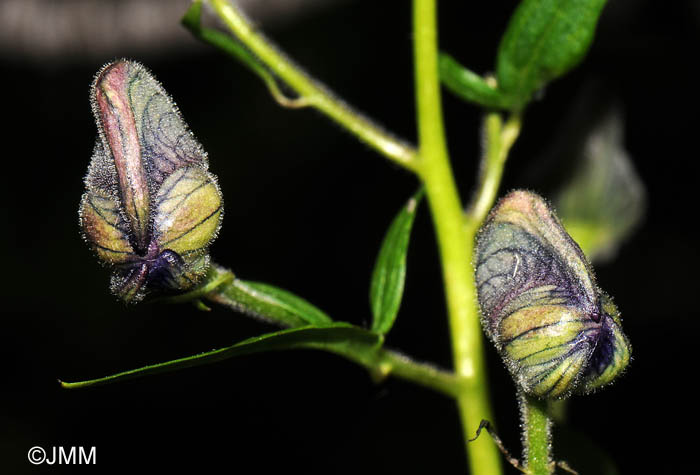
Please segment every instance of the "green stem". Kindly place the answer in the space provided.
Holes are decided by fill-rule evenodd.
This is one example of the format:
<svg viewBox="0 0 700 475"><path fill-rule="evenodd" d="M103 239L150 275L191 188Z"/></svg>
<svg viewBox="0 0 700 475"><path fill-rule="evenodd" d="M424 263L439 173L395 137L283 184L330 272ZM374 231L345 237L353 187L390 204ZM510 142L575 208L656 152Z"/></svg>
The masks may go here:
<svg viewBox="0 0 700 475"><path fill-rule="evenodd" d="M415 148L391 134L338 98L324 86L310 77L298 66L271 44L245 17L237 8L226 0L208 0L218 16L230 30L236 38L254 53L256 57L303 98L304 103L316 108L355 135L361 140L389 159L410 170L415 170Z"/></svg>
<svg viewBox="0 0 700 475"><path fill-rule="evenodd" d="M512 115L504 125L500 113L493 112L486 115L484 122L485 148L482 160L478 190L473 201L468 210L467 215L468 223L472 229L478 229L495 202L501 181L504 167L509 151L519 134L521 126L520 116L516 114Z"/></svg>
<svg viewBox="0 0 700 475"><path fill-rule="evenodd" d="M502 469L500 457L496 445L488 438L481 438L471 443L466 443L475 433L482 419L493 420L488 393L482 336L476 303L475 288L471 263L474 235L467 230L460 200L450 165L446 144L442 117L440 87L438 71L438 49L436 0L414 0L414 42L416 94L419 146L419 164L418 171L426 186L426 192L433 216L442 264L455 370L466 382L456 399L458 404L470 466L472 474L500 474Z"/></svg>
<svg viewBox="0 0 700 475"><path fill-rule="evenodd" d="M547 412L547 402L520 393L519 400L523 430L523 456L525 468L530 475L547 475L553 473L554 465L551 458L551 422Z"/></svg>
<svg viewBox="0 0 700 475"><path fill-rule="evenodd" d="M457 398L464 384L463 380L453 373L439 369L429 364L418 362L398 352L381 347L374 355L364 352L358 352L345 348L338 351L329 350L365 367L376 381L381 381L390 376L408 381L442 393L450 397Z"/></svg>

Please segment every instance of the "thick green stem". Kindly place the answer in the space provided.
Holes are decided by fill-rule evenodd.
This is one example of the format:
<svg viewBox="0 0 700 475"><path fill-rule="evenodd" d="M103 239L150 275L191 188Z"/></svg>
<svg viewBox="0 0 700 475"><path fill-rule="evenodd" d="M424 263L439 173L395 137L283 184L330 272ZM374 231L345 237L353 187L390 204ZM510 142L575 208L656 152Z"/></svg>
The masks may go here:
<svg viewBox="0 0 700 475"><path fill-rule="evenodd" d="M519 400L523 431L522 435L524 467L530 475L548 475L553 473L554 465L551 458L551 422L547 412L547 402L520 393Z"/></svg>
<svg viewBox="0 0 700 475"><path fill-rule="evenodd" d="M441 106L438 56L436 0L414 0L415 72L419 151L385 131L333 95L322 85L309 77L278 50L251 25L239 11L226 0L208 0L216 12L237 39L243 44L267 67L297 93L303 103L315 107L387 157L418 174L425 184L435 226L442 264L456 376L442 378L447 375L438 373L441 383L436 383L431 372L402 356L390 352L379 358L369 360L349 354L343 355L371 369L374 374L393 374L439 390L456 398L461 417L465 441L472 437L482 419L492 419L489 400L481 329L471 262L475 235L496 196L506 156L519 131L519 121L516 116L504 125L497 114L490 114L487 119L487 146L483 164L481 184L470 212L464 213L450 165L446 146ZM501 474L500 456L495 445L489 438L482 438L467 445L471 473Z"/></svg>
<svg viewBox="0 0 700 475"><path fill-rule="evenodd" d="M335 121L386 157L406 168L415 170L415 148L391 134L338 98L324 86L310 77L298 66L282 53L252 25L238 9L227 0L208 0L216 13L237 39L253 52L260 61L268 67L303 99L304 103L314 107Z"/></svg>
<svg viewBox="0 0 700 475"><path fill-rule="evenodd" d="M486 377L482 335L479 322L471 262L473 245L473 234L467 232L462 207L449 161L442 118L440 86L438 70L438 49L436 0L414 0L414 42L416 95L419 142L419 154L418 171L426 186L426 192L433 216L442 264L455 371L467 381L457 399L472 474L501 474L501 460L496 445L489 438L481 438L471 443L466 443L475 433L482 419L492 420Z"/></svg>

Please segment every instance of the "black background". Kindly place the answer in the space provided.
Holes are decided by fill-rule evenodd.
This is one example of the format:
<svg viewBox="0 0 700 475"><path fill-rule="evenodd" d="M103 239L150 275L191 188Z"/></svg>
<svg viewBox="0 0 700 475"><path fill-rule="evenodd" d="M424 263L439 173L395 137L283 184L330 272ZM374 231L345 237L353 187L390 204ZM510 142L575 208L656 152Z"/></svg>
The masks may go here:
<svg viewBox="0 0 700 475"><path fill-rule="evenodd" d="M10 56L0 58L2 102L2 289L0 415L0 467L3 473L108 473L134 469L165 472L178 468L204 473L217 469L231 473L290 471L337 473L425 472L460 473L467 471L457 413L450 399L396 379L375 386L363 370L336 356L309 351L264 354L88 390L62 391L56 379L81 380L223 346L274 328L219 308L204 314L189 306L140 305L126 308L107 293L108 271L101 269L78 235L77 208L95 135L86 92L94 73L110 58L73 58L45 65ZM688 473L695 466L697 393L693 386L696 373L698 255L696 245L698 84L695 68L700 30L700 11L692 1L617 1L606 7L591 54L575 72L550 86L541 101L531 105L505 174L503 190L524 186L545 193L553 187L557 168L568 166L566 154L547 162L553 144L563 136L574 104L591 81L599 88L584 103L618 102L626 118L626 145L649 192L646 220L612 263L597 267L599 284L617 299L635 355L627 374L612 387L595 395L571 399L567 433L555 438L555 454L587 474L586 460L612 457L621 473ZM370 319L367 294L372 264L388 222L417 185L416 180L313 111L280 109L247 70L205 47L165 56L143 52L139 56L176 100L191 128L210 154L210 168L219 177L226 203L223 229L211 252L217 262L231 267L242 278L273 283L301 295L338 319L366 325ZM414 141L410 3L357 1L329 8L267 33L301 64L349 101L400 135ZM449 368L450 352L436 248L427 207L420 207L410 250L406 298L387 345ZM477 72L491 70L499 37L516 2L442 2L441 7L441 46ZM444 94L449 145L463 197L468 198L479 155L480 110ZM499 432L513 452L519 452L518 419L513 386L494 352L489 350L490 378ZM26 461L27 450L33 446L97 446L97 467L33 467Z"/></svg>

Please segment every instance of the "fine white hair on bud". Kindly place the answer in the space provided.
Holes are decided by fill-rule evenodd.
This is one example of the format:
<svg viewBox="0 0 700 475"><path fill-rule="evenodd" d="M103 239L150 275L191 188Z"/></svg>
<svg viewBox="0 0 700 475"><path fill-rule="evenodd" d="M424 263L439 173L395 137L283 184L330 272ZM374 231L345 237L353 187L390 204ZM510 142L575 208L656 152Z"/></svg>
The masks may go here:
<svg viewBox="0 0 700 475"><path fill-rule="evenodd" d="M541 398L564 398L573 393L591 392L613 381L628 365L632 348L622 330L619 311L612 301L596 284L592 269L580 248L566 232L548 204L535 193L519 190L510 193L495 206L478 234L475 264L478 295L484 329L495 345L521 390L529 395Z"/></svg>
<svg viewBox="0 0 700 475"><path fill-rule="evenodd" d="M150 291L176 292L189 290L203 278L209 266L208 247L218 234L223 214L223 201L215 176L208 171L207 155L188 128L175 104L152 74L141 64L128 60L118 60L103 67L96 76L91 89L92 110L98 129L98 137L85 181L86 190L82 197L79 212L83 236L102 262L112 270L111 290L125 302L138 302Z"/></svg>

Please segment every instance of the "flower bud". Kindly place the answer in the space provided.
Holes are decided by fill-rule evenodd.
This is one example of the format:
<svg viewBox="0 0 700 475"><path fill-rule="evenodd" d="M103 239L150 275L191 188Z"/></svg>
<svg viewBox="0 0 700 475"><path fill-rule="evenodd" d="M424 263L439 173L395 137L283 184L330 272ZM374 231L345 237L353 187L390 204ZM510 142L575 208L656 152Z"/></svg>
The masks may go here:
<svg viewBox="0 0 700 475"><path fill-rule="evenodd" d="M596 285L593 272L582 251L566 232L553 212L541 197L528 191L514 191L503 198L491 212L477 237L476 264L476 279L484 329L495 345L520 388L527 394L543 398L562 398L574 393L587 393L609 383L624 370L630 359L631 347L621 328L620 314L610 298Z"/></svg>
<svg viewBox="0 0 700 475"><path fill-rule="evenodd" d="M190 290L205 275L209 265L208 247L218 233L223 213L222 197L214 176L207 171L208 165L207 155L189 130L175 105L161 86L145 67L133 61L120 60L107 65L97 74L91 89L92 108L99 134L85 181L86 191L82 197L79 212L83 236L102 262L112 270L111 291L127 302L138 302L151 290L176 292Z"/></svg>

